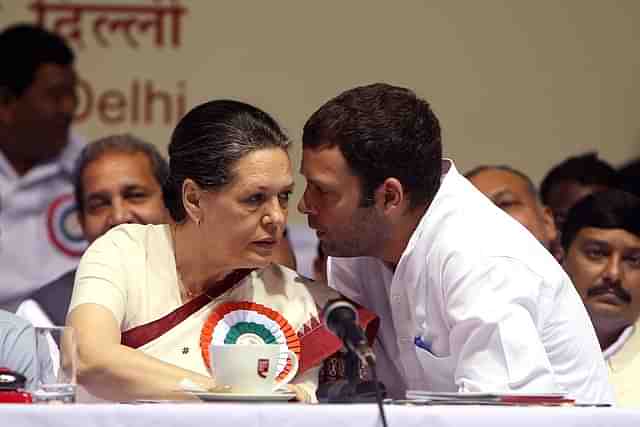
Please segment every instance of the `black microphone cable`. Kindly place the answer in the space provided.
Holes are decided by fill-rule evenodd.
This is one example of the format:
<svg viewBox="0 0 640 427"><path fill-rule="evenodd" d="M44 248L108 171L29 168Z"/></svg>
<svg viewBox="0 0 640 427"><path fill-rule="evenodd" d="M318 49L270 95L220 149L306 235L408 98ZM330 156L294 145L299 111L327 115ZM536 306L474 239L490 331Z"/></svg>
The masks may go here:
<svg viewBox="0 0 640 427"><path fill-rule="evenodd" d="M368 368L372 376L375 385L376 397L376 401L378 406L381 419L383 427L388 427L386 416L383 403L382 393L379 382L377 377L376 364L371 362L368 364Z"/></svg>

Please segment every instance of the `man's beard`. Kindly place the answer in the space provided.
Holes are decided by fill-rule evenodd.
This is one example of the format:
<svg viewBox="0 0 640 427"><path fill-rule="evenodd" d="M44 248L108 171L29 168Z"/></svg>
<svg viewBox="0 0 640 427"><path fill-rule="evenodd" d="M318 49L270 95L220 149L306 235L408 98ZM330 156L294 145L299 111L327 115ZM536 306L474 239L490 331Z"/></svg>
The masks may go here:
<svg viewBox="0 0 640 427"><path fill-rule="evenodd" d="M342 257L376 256L380 254L383 248L384 242L389 235L389 227L386 221L377 212L374 207L368 207L366 208L358 208L352 216L350 221L338 229L334 229L330 236L325 235L326 238L321 241L321 248L327 256Z"/></svg>

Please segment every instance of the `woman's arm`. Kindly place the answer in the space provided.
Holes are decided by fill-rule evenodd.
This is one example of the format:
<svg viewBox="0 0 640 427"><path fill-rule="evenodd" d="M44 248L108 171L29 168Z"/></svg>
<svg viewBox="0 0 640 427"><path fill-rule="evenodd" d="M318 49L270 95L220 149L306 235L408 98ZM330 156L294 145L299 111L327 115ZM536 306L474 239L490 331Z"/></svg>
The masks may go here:
<svg viewBox="0 0 640 427"><path fill-rule="evenodd" d="M95 396L106 399L122 401L146 398L161 399L188 399L189 395L180 392L180 382L187 379L212 392L216 385L212 378L184 369L149 356L140 351L121 345L121 332L118 324L112 313L106 308L97 304L81 304L72 310L68 316L67 323L74 328L77 343L78 357L78 382L88 389Z"/></svg>

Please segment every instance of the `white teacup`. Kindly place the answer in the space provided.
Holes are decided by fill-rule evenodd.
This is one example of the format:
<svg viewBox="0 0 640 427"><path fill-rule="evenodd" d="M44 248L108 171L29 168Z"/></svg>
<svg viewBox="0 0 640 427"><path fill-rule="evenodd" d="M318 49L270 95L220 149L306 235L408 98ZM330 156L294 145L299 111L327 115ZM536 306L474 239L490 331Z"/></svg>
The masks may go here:
<svg viewBox="0 0 640 427"><path fill-rule="evenodd" d="M231 386L231 393L262 394L268 394L289 383L295 376L298 370L298 359L295 353L287 349L289 358L292 362L290 370L286 377L281 380L276 381L277 368L282 350L280 344L252 344L248 345L238 344L211 344L209 349L212 363L212 373L218 385L225 386Z"/></svg>

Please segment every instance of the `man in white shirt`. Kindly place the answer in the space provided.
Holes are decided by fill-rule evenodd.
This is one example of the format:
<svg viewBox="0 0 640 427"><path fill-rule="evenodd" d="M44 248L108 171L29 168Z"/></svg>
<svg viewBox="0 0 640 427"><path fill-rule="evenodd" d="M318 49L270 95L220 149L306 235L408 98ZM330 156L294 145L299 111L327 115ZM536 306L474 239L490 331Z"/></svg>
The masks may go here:
<svg viewBox="0 0 640 427"><path fill-rule="evenodd" d="M305 123L301 171L308 183L299 207L316 233L328 258L328 283L348 298L379 314L381 326L375 346L379 377L394 397L402 397L407 389L441 391L550 393L565 392L583 402L612 402L613 397L596 337L583 304L568 277L552 256L523 226L494 205L457 172L452 161L443 159L439 123L429 105L408 89L378 84L351 89L326 103Z"/></svg>
<svg viewBox="0 0 640 427"><path fill-rule="evenodd" d="M81 143L70 135L70 126L77 103L73 52L62 38L41 28L25 24L9 27L0 33L0 53L4 59L0 71L0 221L2 253L0 260L0 306L13 311L25 297L45 284L75 267L86 244L81 232L72 193L71 174L75 160L82 147Z"/></svg>
<svg viewBox="0 0 640 427"><path fill-rule="evenodd" d="M640 374L640 336L638 329L640 322L640 198L620 190L607 190L587 196L577 203L569 212L562 236L562 243L566 252L564 266L585 304L589 313L609 369L609 375L615 390L617 403L621 406L640 407L640 390L637 385Z"/></svg>

